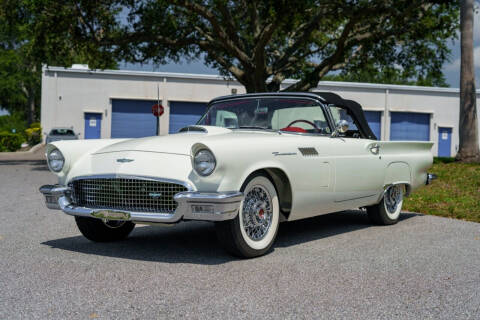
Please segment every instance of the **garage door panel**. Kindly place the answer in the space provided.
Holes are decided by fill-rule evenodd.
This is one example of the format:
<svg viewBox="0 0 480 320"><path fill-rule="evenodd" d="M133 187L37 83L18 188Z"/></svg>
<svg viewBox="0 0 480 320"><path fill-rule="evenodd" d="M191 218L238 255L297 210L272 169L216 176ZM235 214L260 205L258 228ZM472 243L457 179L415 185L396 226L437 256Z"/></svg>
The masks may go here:
<svg viewBox="0 0 480 320"><path fill-rule="evenodd" d="M171 101L170 104L169 133L174 133L178 132L182 128L191 125L195 124L201 117L205 113L207 105L206 103L190 102L185 102Z"/></svg>
<svg viewBox="0 0 480 320"><path fill-rule="evenodd" d="M112 102L112 121L111 138L136 138L156 135L156 119L151 112L152 105L154 105L157 101L135 100L114 99Z"/></svg>
<svg viewBox="0 0 480 320"><path fill-rule="evenodd" d="M422 141L430 141L430 114L423 113L403 112L391 112L391 125L390 140Z"/></svg>
<svg viewBox="0 0 480 320"><path fill-rule="evenodd" d="M364 113L367 121L372 131L379 140L381 139L381 112L377 111L365 111Z"/></svg>

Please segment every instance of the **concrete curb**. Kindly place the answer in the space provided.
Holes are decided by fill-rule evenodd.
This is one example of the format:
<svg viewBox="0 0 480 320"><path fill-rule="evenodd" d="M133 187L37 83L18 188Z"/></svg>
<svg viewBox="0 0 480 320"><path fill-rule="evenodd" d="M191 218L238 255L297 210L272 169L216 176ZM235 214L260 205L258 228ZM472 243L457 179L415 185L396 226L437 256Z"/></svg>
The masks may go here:
<svg viewBox="0 0 480 320"><path fill-rule="evenodd" d="M41 147L45 145L43 143L39 143L39 144L33 146L30 150L26 151L7 152L1 152L0 155L21 155L25 154L25 155L29 154L33 154L34 153L41 148Z"/></svg>
<svg viewBox="0 0 480 320"><path fill-rule="evenodd" d="M45 160L45 156L44 154L45 148L45 144L37 144L27 151L9 152L0 152L0 161L24 161L41 160Z"/></svg>

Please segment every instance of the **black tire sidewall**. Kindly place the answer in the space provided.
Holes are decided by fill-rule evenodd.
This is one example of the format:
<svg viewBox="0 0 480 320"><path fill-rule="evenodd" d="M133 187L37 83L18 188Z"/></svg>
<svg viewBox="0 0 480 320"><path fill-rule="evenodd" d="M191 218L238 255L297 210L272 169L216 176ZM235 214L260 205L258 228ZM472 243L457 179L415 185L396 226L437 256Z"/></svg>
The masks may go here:
<svg viewBox="0 0 480 320"><path fill-rule="evenodd" d="M84 236L88 239L95 242L108 242L121 240L126 238L131 232L134 228L135 224L130 221L126 221L123 225L117 228L112 228L105 225L102 220L94 218L84 217L74 217L78 228L82 234Z"/></svg>

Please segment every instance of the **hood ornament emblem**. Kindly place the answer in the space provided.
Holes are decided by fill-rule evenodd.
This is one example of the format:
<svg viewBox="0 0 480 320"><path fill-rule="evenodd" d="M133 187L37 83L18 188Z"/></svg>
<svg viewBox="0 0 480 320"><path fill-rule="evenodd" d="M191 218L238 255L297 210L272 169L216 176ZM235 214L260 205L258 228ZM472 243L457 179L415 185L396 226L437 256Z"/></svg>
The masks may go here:
<svg viewBox="0 0 480 320"><path fill-rule="evenodd" d="M116 159L117 162L121 163L125 163L134 161L133 159L121 158L120 159Z"/></svg>

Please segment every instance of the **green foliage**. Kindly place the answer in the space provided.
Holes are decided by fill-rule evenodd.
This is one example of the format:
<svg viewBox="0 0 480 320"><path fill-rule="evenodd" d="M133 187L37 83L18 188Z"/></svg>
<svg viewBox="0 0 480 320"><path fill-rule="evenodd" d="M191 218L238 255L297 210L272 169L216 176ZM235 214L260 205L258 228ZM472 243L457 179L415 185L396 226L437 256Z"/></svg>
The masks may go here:
<svg viewBox="0 0 480 320"><path fill-rule="evenodd" d="M444 76L441 72L437 74L428 74L425 76L418 76L418 78L411 74L406 73L400 68L376 66L372 64L356 70L346 71L346 70L334 75L327 75L321 80L334 81L359 82L370 83L395 84L402 85L430 86L443 87L448 87Z"/></svg>
<svg viewBox="0 0 480 320"><path fill-rule="evenodd" d="M451 163L456 161L454 157L435 157L434 160L434 164L447 163Z"/></svg>
<svg viewBox="0 0 480 320"><path fill-rule="evenodd" d="M43 64L61 66L69 66L74 63L89 63L93 67L116 67L113 56L107 52L97 52L93 46L87 42L83 45L76 45L82 41L76 41L74 46L67 45L71 43L62 38L64 34L52 32L46 32L44 28L46 21L55 27L67 29L75 34L75 27L71 25L71 21L61 13L54 10L60 6L55 5L55 1L41 0L36 1L26 0L0 0L0 106L11 113L20 112L26 117L29 123L39 118L39 110L41 91L40 83ZM73 2L65 5L61 8L65 11L72 11ZM56 15L68 19L59 21Z"/></svg>
<svg viewBox="0 0 480 320"><path fill-rule="evenodd" d="M32 125L27 129L25 131L27 143L31 146L33 146L42 142L42 131L41 127L38 122L36 123L32 123Z"/></svg>
<svg viewBox="0 0 480 320"><path fill-rule="evenodd" d="M410 197L405 199L404 204L404 209L410 211L441 216L480 222L480 163L474 164L467 164L456 162L451 158L436 158L433 167L428 171L438 175L437 180L434 180L431 185L422 188L414 192Z"/></svg>
<svg viewBox="0 0 480 320"><path fill-rule="evenodd" d="M328 74L334 72L357 81L408 83L412 82L421 85L446 85L441 70L450 53L446 40L457 37L459 18L458 1L396 0L370 1L317 0L289 1L278 0L252 1L207 0L203 1L171 0L119 1L63 1L45 0L43 10L56 18L42 20L42 34L65 40L68 47L89 47L100 56L111 54L118 59L134 62L150 61L161 64L182 59L204 59L206 64L219 69L222 74L235 77L249 91L278 91L284 78L296 78L301 80L285 90L305 91L313 87Z"/></svg>
<svg viewBox="0 0 480 320"><path fill-rule="evenodd" d="M20 149L22 142L23 144L24 138L21 134L15 133L4 132L0 132L0 152L11 152Z"/></svg>
<svg viewBox="0 0 480 320"><path fill-rule="evenodd" d="M414 83L418 85L446 85L441 70L450 53L446 39L456 38L459 20L458 1L422 0L359 0L355 1L333 0L314 0L292 1L279 0L249 1L207 0L203 1L173 0L147 0L143 1L117 0L90 1L84 0L0 0L0 106L10 111L21 111L32 123L38 116L42 64L68 66L74 63L88 63L91 68L115 68L118 61L165 63L182 59L204 59L206 64L218 69L223 75L234 77L250 91L280 91L280 83L287 78L299 79L298 83L292 85L285 90L304 91L316 86L319 80L332 73L345 80L390 83Z"/></svg>
<svg viewBox="0 0 480 320"><path fill-rule="evenodd" d="M8 115L0 116L0 132L18 133L23 134L26 128L27 129L28 128L27 124L22 114L17 112L10 115Z"/></svg>

